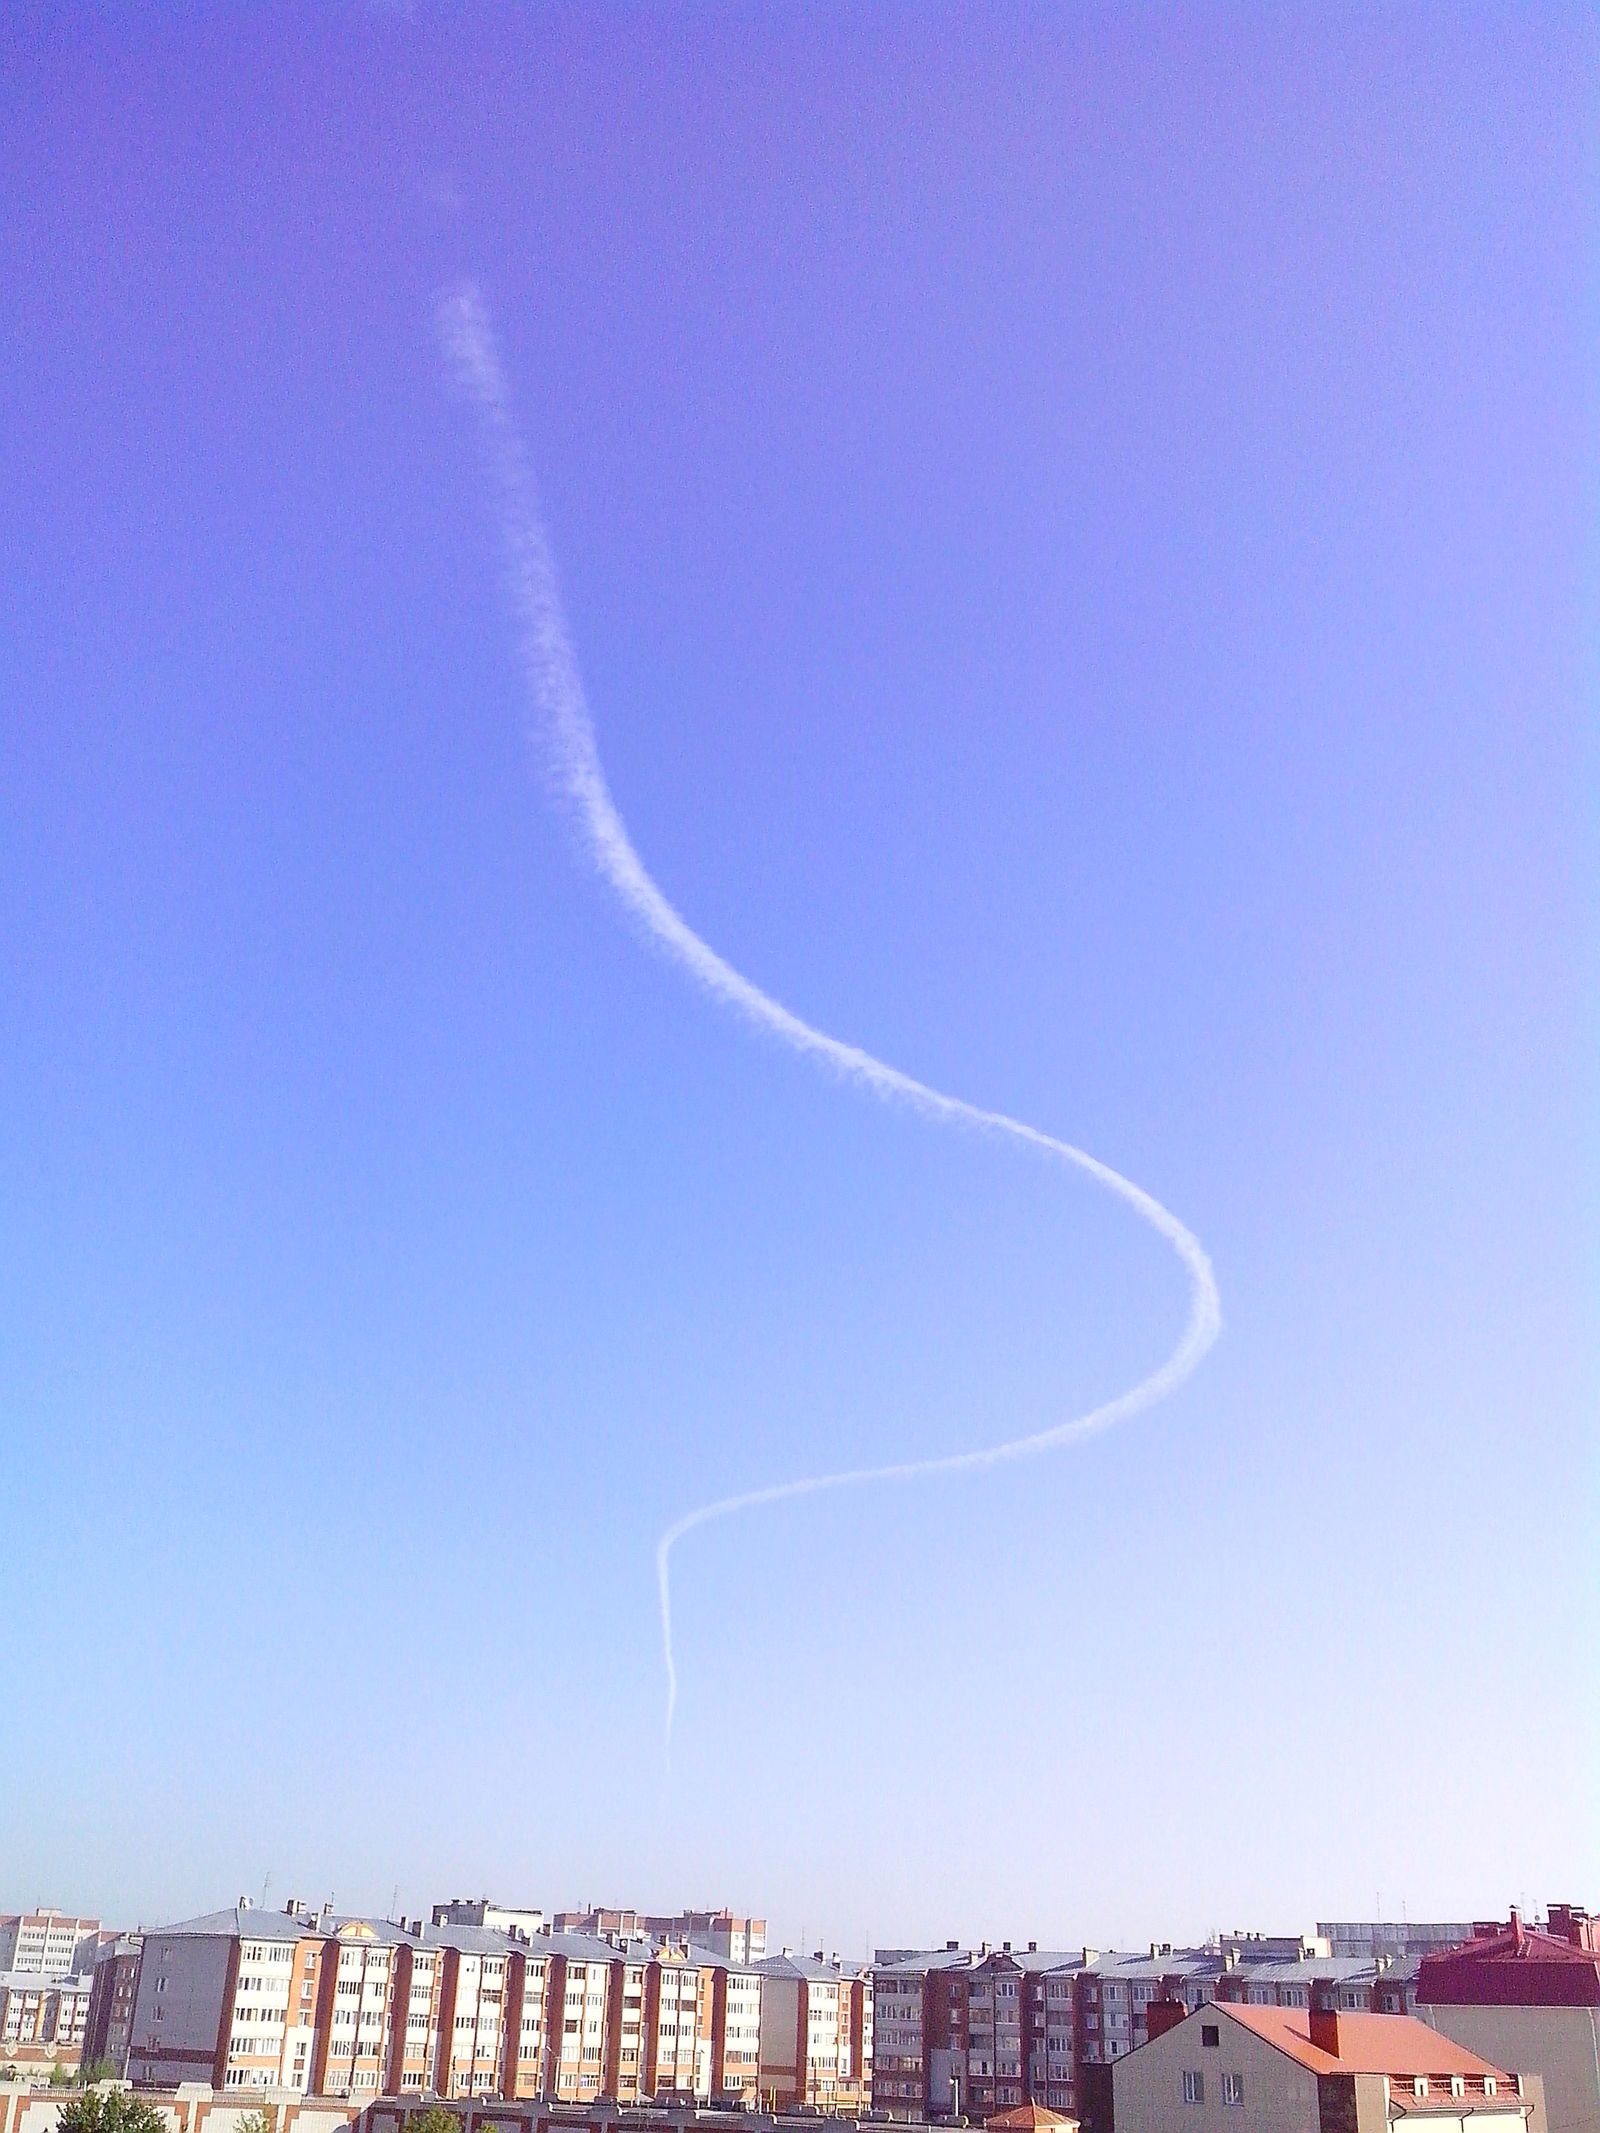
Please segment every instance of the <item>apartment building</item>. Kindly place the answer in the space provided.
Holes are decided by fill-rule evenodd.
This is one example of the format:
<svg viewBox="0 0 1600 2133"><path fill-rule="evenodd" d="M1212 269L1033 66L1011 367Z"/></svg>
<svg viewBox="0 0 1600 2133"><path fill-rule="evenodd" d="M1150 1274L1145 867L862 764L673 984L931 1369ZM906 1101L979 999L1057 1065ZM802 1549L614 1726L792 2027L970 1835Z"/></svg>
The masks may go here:
<svg viewBox="0 0 1600 2133"><path fill-rule="evenodd" d="M1600 1921L1576 1905L1552 1904L1544 1929L1526 1926L1515 1908L1504 1926L1480 1925L1466 1944L1421 1958L1415 1991L1418 2014L1438 2032L1478 2054L1542 2077L1551 2133L1600 2133Z"/></svg>
<svg viewBox="0 0 1600 2133"><path fill-rule="evenodd" d="M389 1923L350 1918L337 1923L319 1916L317 1944L303 1949L294 1960L299 1993L294 2012L300 2019L294 2037L297 2060L285 2085L301 2089L305 2070L298 2062L310 2014L309 2087L314 2094L354 2098L383 2091L392 2056L394 1988L398 1970L399 1928ZM272 1971L255 1981L258 1992L272 1985ZM241 2071L240 2086L252 2086L249 2075ZM242 2070L247 2063L240 2049L235 2062Z"/></svg>
<svg viewBox="0 0 1600 2133"><path fill-rule="evenodd" d="M674 1914L642 1914L633 1910L586 1907L580 1910L556 1912L551 1925L557 1933L579 1933L620 1941L643 1939L655 1945L696 1946L723 1960L739 1964L755 1964L766 1955L766 1920L735 1914L728 1910L689 1910Z"/></svg>
<svg viewBox="0 0 1600 2133"><path fill-rule="evenodd" d="M759 2097L762 1978L754 1959L718 1959L713 1969L714 1988L712 2057L713 2071L713 2095L724 2101L738 2100L753 2107ZM859 2048L870 2065L872 2011L870 1988L865 1991L859 2017L864 2033ZM857 2019L853 2002L852 2019Z"/></svg>
<svg viewBox="0 0 1600 2133"><path fill-rule="evenodd" d="M826 1960L820 1950L808 1958L786 1952L760 1962L759 2092L767 2107L803 2106L829 2111L858 2111L872 2103L875 2038L875 1980L870 1968Z"/></svg>
<svg viewBox="0 0 1600 2133"><path fill-rule="evenodd" d="M1111 2068L1111 2124L1096 2122L1095 2133L1241 2133L1396 2133L1419 2120L1448 2133L1533 2133L1542 2125L1543 2105L1536 2077L1524 2081L1407 2017L1218 2003L1181 2018Z"/></svg>
<svg viewBox="0 0 1600 2133"><path fill-rule="evenodd" d="M163 2087L196 2080L220 2088L284 2087L302 2094L314 2085L314 2067L326 2058L324 1984L333 1974L324 1961L326 1937L319 1923L289 1912L255 1911L247 1902L146 1934L140 1957L128 2049L128 2077L140 2086Z"/></svg>
<svg viewBox="0 0 1600 2133"><path fill-rule="evenodd" d="M60 2069L70 2071L79 2067L92 1982L89 1977L62 1977L15 1971L0 1973L0 2062L31 2070Z"/></svg>
<svg viewBox="0 0 1600 2133"><path fill-rule="evenodd" d="M896 2120L922 2121L931 2108L948 2111L952 2092L948 1992L936 1994L935 1980L948 1972L969 1970L974 1957L955 1940L939 1950L879 1949L872 1967L874 2050L872 2073L873 2107ZM940 2053L937 2084L934 2078L934 2052ZM931 2101L937 2086L939 2102Z"/></svg>
<svg viewBox="0 0 1600 2133"><path fill-rule="evenodd" d="M1392 1963L1405 1958L1443 1952L1472 1939L1475 1930L1471 1922L1337 1921L1317 1923L1316 1934L1328 1943L1328 1952L1335 1957L1352 1956L1388 1957Z"/></svg>
<svg viewBox="0 0 1600 2133"><path fill-rule="evenodd" d="M50 1908L0 1915L0 1974L49 1978L91 1976L102 1941L110 1938L96 1918L81 1917Z"/></svg>
<svg viewBox="0 0 1600 2133"><path fill-rule="evenodd" d="M607 2093L607 2070L614 2058L620 2079L624 2050L638 2055L627 2070L643 2069L645 2048L644 1992L646 1963L641 1949L628 1956L602 1940L581 1934L552 1934L544 2020L546 2039L544 2094L564 2102L589 2102ZM625 2007L628 1969L634 1970L639 2008Z"/></svg>
<svg viewBox="0 0 1600 2133"><path fill-rule="evenodd" d="M143 1935L122 1935L102 1947L94 1968L81 2056L85 2066L109 2065L119 2078L126 2076Z"/></svg>
<svg viewBox="0 0 1600 2133"><path fill-rule="evenodd" d="M431 1920L434 1927L452 1926L470 1926L508 1934L515 1938L527 1940L544 1931L546 1923L543 1911L536 1907L502 1906L483 1896L477 1899L454 1899L433 1906Z"/></svg>

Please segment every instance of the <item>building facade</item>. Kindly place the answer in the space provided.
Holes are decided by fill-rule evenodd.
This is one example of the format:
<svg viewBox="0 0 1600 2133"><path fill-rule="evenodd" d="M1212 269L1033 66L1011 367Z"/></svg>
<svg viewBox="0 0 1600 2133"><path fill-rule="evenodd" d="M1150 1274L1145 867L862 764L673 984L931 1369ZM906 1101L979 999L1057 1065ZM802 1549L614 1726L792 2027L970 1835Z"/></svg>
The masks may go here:
<svg viewBox="0 0 1600 2133"><path fill-rule="evenodd" d="M1544 2133L1542 2100L1536 2078L1525 2082L1405 2016L1291 2010L1240 2003L1219 2003L1183 2017L1117 2063L1111 2073L1112 2125L1101 2133L1376 2133L1421 2123L1432 2133Z"/></svg>
<svg viewBox="0 0 1600 2133"><path fill-rule="evenodd" d="M35 1972L0 1972L0 2064L13 2065L23 2072L75 2071L80 2064L92 1982L91 1978L46 1976Z"/></svg>
<svg viewBox="0 0 1600 2133"><path fill-rule="evenodd" d="M118 2078L126 2077L143 1936L136 1934L121 1936L102 1947L94 1969L81 2055L85 2066L110 2066Z"/></svg>
<svg viewBox="0 0 1600 2133"><path fill-rule="evenodd" d="M97 1919L67 1914L51 1908L11 1914L0 1914L0 1973L47 1978L91 1975L102 1941L110 1938Z"/></svg>
<svg viewBox="0 0 1600 2133"><path fill-rule="evenodd" d="M1434 2029L1472 2050L1542 2077L1551 2133L1600 2133L1600 1922L1575 1905L1552 1905L1545 1930L1526 1927L1514 1908L1505 1926L1479 1926L1466 1945L1421 1959L1416 1986L1417 2011Z"/></svg>
<svg viewBox="0 0 1600 2133"><path fill-rule="evenodd" d="M756 1964L766 1956L766 1920L720 1910L686 1910L675 1914L643 1914L632 1910L588 1907L579 1910L557 1912L552 1922L554 1932L583 1933L611 1940L643 1939L653 1944L695 1945L728 1962Z"/></svg>
<svg viewBox="0 0 1600 2133"><path fill-rule="evenodd" d="M808 1958L785 1953L759 1963L760 1995L758 2091L764 2104L777 2109L797 2106L829 2112L857 2112L872 2105L875 2040L875 1980L872 1970L825 1959L820 1951Z"/></svg>

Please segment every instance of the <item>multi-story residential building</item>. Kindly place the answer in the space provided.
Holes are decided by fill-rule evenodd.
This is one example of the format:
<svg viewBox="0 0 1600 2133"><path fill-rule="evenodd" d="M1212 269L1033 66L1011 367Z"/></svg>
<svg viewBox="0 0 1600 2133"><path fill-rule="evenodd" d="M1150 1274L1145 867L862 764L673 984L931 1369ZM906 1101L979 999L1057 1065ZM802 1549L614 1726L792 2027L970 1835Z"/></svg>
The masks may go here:
<svg viewBox="0 0 1600 2133"><path fill-rule="evenodd" d="M588 2102L607 2092L606 2080L614 2049L620 2072L627 1959L608 1943L582 1934L551 1935L552 1959L548 1971L544 2025L547 2039L543 2093L559 2101ZM640 1997L637 2046L628 2041L626 2048L645 2051L643 2010L644 1966L642 1950L634 1959Z"/></svg>
<svg viewBox="0 0 1600 2133"><path fill-rule="evenodd" d="M1190 2011L1210 2001L1226 1960L1220 1947L1175 1949L1170 1944L1152 1944L1147 1954L1096 1953L1087 1949L1076 1983L1078 2067L1112 2063L1148 2040L1148 2012L1155 2003L1176 2004ZM1268 1942L1258 1935L1240 1943L1276 1952L1300 1947L1300 1941Z"/></svg>
<svg viewBox="0 0 1600 2133"><path fill-rule="evenodd" d="M321 2095L351 2097L382 2092L391 2059L392 2022L400 1929L389 1923L350 1918L336 1923L319 1917L320 1943L297 1957L295 1965L301 1996L296 2015L314 2005L309 2062L311 2092ZM476 2054L478 2033L472 2029L467 2042ZM493 2038L494 2064L498 2065L498 2025ZM314 1999L304 1991L308 1980L316 1985ZM298 2051L305 2027L301 2021L295 2043ZM301 2080L292 2078L286 2085L301 2088ZM504 1940L498 1941L503 1965ZM450 2039L459 2050L460 2036ZM249 2078L233 2085L250 2086Z"/></svg>
<svg viewBox="0 0 1600 2133"><path fill-rule="evenodd" d="M949 2110L953 2066L949 2054L948 1994L942 1996L936 2009L934 1980L946 1972L969 1969L974 1958L956 1941L948 1941L942 1950L879 1949L872 1968L874 2030L873 2107L897 2120L921 2121L929 2110L933 2093L932 2058L935 2050L941 2053L938 2110Z"/></svg>
<svg viewBox="0 0 1600 2133"><path fill-rule="evenodd" d="M723 1909L710 1911L685 1911L671 1918L648 1917L643 1924L647 1936L686 1941L732 1963L744 1965L758 1964L766 1955L766 1920L742 1916Z"/></svg>
<svg viewBox="0 0 1600 2133"><path fill-rule="evenodd" d="M543 1911L536 1907L502 1906L483 1896L477 1899L455 1899L433 1905L432 1924L436 1927L455 1925L472 1926L508 1934L515 1938L527 1940L544 1931L546 1922Z"/></svg>
<svg viewBox="0 0 1600 2133"><path fill-rule="evenodd" d="M1083 1966L1081 1953L1043 1954L1032 1942L1021 1960L1024 1974L1025 2026L1024 2088L1028 2102L1059 2116L1071 2116L1077 2109L1076 1980Z"/></svg>
<svg viewBox="0 0 1600 2133"><path fill-rule="evenodd" d="M808 1958L785 1952L760 1963L761 1992L759 2090L768 2107L806 2106L828 2111L857 2111L872 2101L875 2038L874 1981L872 1970L825 1959L820 1951Z"/></svg>
<svg viewBox="0 0 1600 2133"><path fill-rule="evenodd" d="M1310 1957L1295 1961L1254 1963L1226 1969L1216 1981L1215 1998L1226 2003L1306 2009L1314 2007L1348 2011L1409 2012L1402 2004L1385 2009L1373 1998L1380 1975L1389 1975L1389 1966L1370 1956Z"/></svg>
<svg viewBox="0 0 1600 2133"><path fill-rule="evenodd" d="M92 1983L89 1977L59 1977L30 1972L0 1972L0 2062L15 2064L20 2068L75 2070L79 2066Z"/></svg>
<svg viewBox="0 0 1600 2133"><path fill-rule="evenodd" d="M645 2057L641 2081L645 2095L672 2093L707 2097L711 2094L714 1996L714 1972L683 1950L663 1947L647 1970L643 2033Z"/></svg>
<svg viewBox="0 0 1600 2133"><path fill-rule="evenodd" d="M50 1978L91 1975L102 1941L111 1937L103 1931L99 1919L81 1917L46 1908L28 1912L0 1915L0 1973Z"/></svg>
<svg viewBox="0 0 1600 2133"><path fill-rule="evenodd" d="M552 1922L554 1932L579 1933L617 1940L645 1939L654 1944L690 1945L702 1948L726 1961L748 1964L759 1962L766 1954L766 1920L734 1914L728 1910L689 1910L674 1914L641 1914L632 1909L587 1908L556 1913Z"/></svg>
<svg viewBox="0 0 1600 2133"><path fill-rule="evenodd" d="M1329 1953L1336 1957L1351 1956L1389 1957L1391 1961L1441 1952L1471 1939L1475 1928L1469 1923L1370 1921L1318 1922L1315 1933L1327 1941Z"/></svg>
<svg viewBox="0 0 1600 2133"><path fill-rule="evenodd" d="M759 2097L762 1978L755 1960L718 1957L713 1969L714 1991L712 2047L712 2095L725 2101L735 2098L753 2106ZM861 2015L865 2031L862 2048L870 2065L872 2012L870 1986L865 1992Z"/></svg>
<svg viewBox="0 0 1600 2133"><path fill-rule="evenodd" d="M1111 2124L1095 2119L1092 2133L1208 2133L1357 2133L1398 2133L1420 2121L1458 2133L1527 2133L1543 2121L1537 2077L1522 2080L1407 2017L1219 2003L1179 2019L1110 2068Z"/></svg>
<svg viewBox="0 0 1600 2133"><path fill-rule="evenodd" d="M83 2041L82 2062L86 2066L110 2066L119 2078L126 2076L143 1935L120 1936L102 1948L94 1968Z"/></svg>
<svg viewBox="0 0 1600 2133"><path fill-rule="evenodd" d="M139 1963L128 2051L128 2075L137 2085L158 2087L198 2080L219 2088L285 2087L303 2093L327 2078L327 2021L332 2011L334 1968L324 1957L330 1941L324 1922L287 1912L255 1911L245 1902L231 1909L199 1917L146 1935ZM355 2067L354 2055L339 2054L333 2064Z"/></svg>
<svg viewBox="0 0 1600 2133"><path fill-rule="evenodd" d="M1416 1984L1417 2011L1435 2030L1473 2051L1542 2077L1551 2133L1600 2133L1600 1921L1575 1905L1553 1904L1544 1930L1526 1927L1514 1908L1505 1927L1479 1926L1470 1941L1452 1950L1422 1957Z"/></svg>

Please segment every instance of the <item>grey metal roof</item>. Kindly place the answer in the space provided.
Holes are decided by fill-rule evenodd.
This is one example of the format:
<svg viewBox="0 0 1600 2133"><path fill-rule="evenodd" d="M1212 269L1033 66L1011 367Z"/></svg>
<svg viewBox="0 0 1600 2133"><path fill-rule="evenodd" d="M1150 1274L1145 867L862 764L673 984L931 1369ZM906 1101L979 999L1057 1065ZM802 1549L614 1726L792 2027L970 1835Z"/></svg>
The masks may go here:
<svg viewBox="0 0 1600 2133"><path fill-rule="evenodd" d="M974 1952L963 1948L934 1950L882 1950L875 1955L872 1965L875 1974L921 1975L931 1971L970 1967L980 1959Z"/></svg>
<svg viewBox="0 0 1600 2133"><path fill-rule="evenodd" d="M246 1905L232 1907L152 1929L146 1937L239 1937L263 1940L299 1940L309 1931L325 1929L310 1927L301 1919L281 1911L261 1910Z"/></svg>

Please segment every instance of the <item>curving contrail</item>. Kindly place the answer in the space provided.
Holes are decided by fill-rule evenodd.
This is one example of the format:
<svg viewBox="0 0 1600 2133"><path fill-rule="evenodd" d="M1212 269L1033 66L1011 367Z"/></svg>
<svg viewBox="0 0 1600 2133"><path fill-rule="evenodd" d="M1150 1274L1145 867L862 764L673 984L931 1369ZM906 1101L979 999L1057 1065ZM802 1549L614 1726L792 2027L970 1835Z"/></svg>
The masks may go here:
<svg viewBox="0 0 1600 2133"><path fill-rule="evenodd" d="M669 1744L678 1688L672 1638L670 1555L676 1542L701 1525L756 1507L853 1486L972 1471L1042 1454L1106 1429L1166 1396L1188 1377L1221 1330L1220 1299L1208 1255L1190 1230L1148 1192L1088 1153L1010 1116L947 1095L806 1022L733 968L692 929L651 878L629 837L607 786L581 680L560 605L555 570L524 449L516 429L492 325L477 289L468 283L441 298L438 323L447 352L482 415L489 465L499 490L511 594L521 628L522 660L534 710L553 745L554 768L603 876L659 945L711 994L754 1024L887 1101L901 1103L930 1119L1006 1136L1085 1172L1133 1208L1177 1252L1191 1279L1190 1311L1182 1336L1169 1358L1130 1390L1079 1416L1039 1431L984 1448L799 1478L733 1494L689 1511L660 1535L656 1555L663 1648L667 1678L666 1733Z"/></svg>

